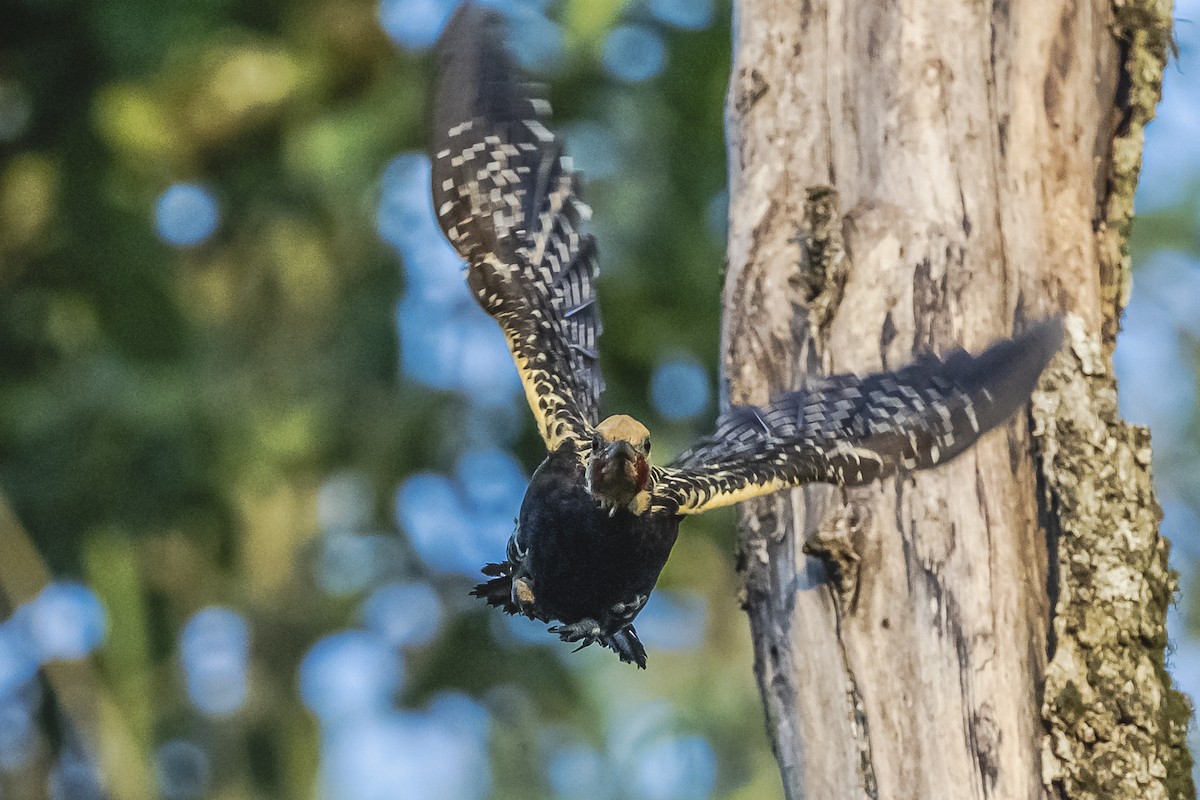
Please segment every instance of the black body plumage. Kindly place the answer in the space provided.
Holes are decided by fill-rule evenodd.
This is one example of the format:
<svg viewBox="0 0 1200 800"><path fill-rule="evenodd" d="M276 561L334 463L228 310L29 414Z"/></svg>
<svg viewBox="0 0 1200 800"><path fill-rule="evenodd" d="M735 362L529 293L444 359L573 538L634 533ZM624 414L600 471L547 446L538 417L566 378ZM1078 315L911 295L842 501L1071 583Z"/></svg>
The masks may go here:
<svg viewBox="0 0 1200 800"><path fill-rule="evenodd" d="M675 542L681 518L675 515L650 514L636 515L623 508L612 514L601 509L586 488L581 464L575 454L564 449L549 456L534 473L520 511L518 527L510 541L505 562L484 567L496 576L476 588L474 593L510 613L521 613L543 621L559 620L563 625L552 630L568 641L596 642L615 650L623 661L645 666L645 652L631 624L647 600ZM523 581L529 585L536 600L524 604L513 590L513 581Z"/></svg>
<svg viewBox="0 0 1200 800"><path fill-rule="evenodd" d="M1022 406L1062 339L1058 319L1037 323L1015 338L1001 340L976 357L959 349L942 358L926 354L902 369L863 376L837 375L812 380L805 389L781 393L762 406L732 406L718 419L716 431L664 467L649 465L650 435L640 423L620 415L599 421L600 374L596 347L601 328L595 294L596 246L579 228L588 211L578 198L578 180L545 123L549 107L520 83L503 42L499 15L468 2L455 13L439 45L439 76L434 115L432 191L439 220L449 240L468 263L468 282L474 296L504 332L548 455L531 480L504 560L484 567L487 579L472 592L507 612L562 624L550 629L567 641L607 646L624 660L645 667L645 653L632 624L651 592L675 542L681 517L805 483L864 484L896 472L933 467L959 455Z"/></svg>

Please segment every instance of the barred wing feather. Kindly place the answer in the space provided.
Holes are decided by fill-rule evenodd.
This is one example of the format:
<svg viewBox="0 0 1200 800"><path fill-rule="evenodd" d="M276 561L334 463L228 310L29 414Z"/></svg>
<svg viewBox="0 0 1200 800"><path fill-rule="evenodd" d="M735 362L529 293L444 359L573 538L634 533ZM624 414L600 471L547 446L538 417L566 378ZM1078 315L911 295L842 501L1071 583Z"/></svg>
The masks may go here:
<svg viewBox="0 0 1200 800"><path fill-rule="evenodd" d="M1001 340L976 357L959 349L943 359L928 355L895 372L828 377L806 390L783 393L764 406L733 407L719 420L716 432L684 453L669 466L653 469L652 509L658 513L692 514L812 481L857 486L902 470L916 470L944 463L970 447L983 434L1006 420L1028 398L1039 375L1061 344L1061 321L1051 318L1013 339Z"/></svg>
<svg viewBox="0 0 1200 800"><path fill-rule="evenodd" d="M577 176L545 123L550 106L519 82L513 61L503 45L499 15L468 2L455 13L438 45L440 71L434 106L432 192L439 221L450 242L468 262L468 283L479 304L501 325L547 448L552 451L569 441L583 451L590 441L603 385L596 348L601 329L594 284L597 271L595 241L579 229L590 212L579 199Z"/></svg>

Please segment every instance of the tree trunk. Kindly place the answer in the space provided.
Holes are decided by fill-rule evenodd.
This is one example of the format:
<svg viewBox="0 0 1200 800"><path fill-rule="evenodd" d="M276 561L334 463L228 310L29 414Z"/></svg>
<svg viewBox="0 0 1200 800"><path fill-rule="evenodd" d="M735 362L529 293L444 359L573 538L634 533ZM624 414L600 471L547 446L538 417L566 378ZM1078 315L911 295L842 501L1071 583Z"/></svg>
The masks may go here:
<svg viewBox="0 0 1200 800"><path fill-rule="evenodd" d="M1148 433L1118 419L1110 357L1130 274L1125 244L1145 125L1158 98L1170 29L1170 4L1151 0L1024 0L984 3L955 0L741 0L735 13L734 65L728 102L731 216L723 348L729 401L757 403L813 374L900 367L922 349L979 348L1032 320L1067 311L1068 345L1050 368L1028 411L947 466L854 489L813 486L743 506L742 562L760 685L788 797L816 800L1022 798L1194 798L1185 734L1190 708L1163 670L1166 608L1175 590L1150 484Z"/></svg>

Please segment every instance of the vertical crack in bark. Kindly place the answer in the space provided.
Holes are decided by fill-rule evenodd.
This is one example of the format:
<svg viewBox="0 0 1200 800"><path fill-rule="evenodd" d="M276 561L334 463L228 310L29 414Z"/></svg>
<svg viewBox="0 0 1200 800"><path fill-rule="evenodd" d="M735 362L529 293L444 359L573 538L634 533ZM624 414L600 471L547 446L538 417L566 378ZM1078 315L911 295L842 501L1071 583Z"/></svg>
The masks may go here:
<svg viewBox="0 0 1200 800"><path fill-rule="evenodd" d="M801 272L803 283L803 297L808 314L809 336L816 339L821 331L827 327L840 304L847 272L838 192L832 186L818 185L807 187L804 208L804 228L797 238L802 250Z"/></svg>
<svg viewBox="0 0 1200 800"><path fill-rule="evenodd" d="M824 145L826 149L825 160L828 166L827 179L829 186L837 185L837 151L834 132L836 128L833 110L839 106L834 100L828 71L821 71L821 78L823 82L822 93L824 101L821 105L826 118L822 127L825 132ZM824 50L822 57L829 60L831 47L837 46L832 41L833 32L830 20L829 3L819 3L823 18L816 24L824 34L823 41ZM807 16L812 10L810 7L803 10Z"/></svg>
<svg viewBox="0 0 1200 800"><path fill-rule="evenodd" d="M998 85L998 37L1008 35L1010 6L1006 0L993 0L990 15L987 19L989 42L987 61L984 65L987 109L992 123L985 128L989 133L994 131L996 147L992 148L991 171L990 183L994 202L993 221L1001 243L999 250L1000 265L1007 295L1011 272L1009 261L1009 231L1005 221L1003 188L1006 182L1005 173L1008 131L1008 114L1001 110Z"/></svg>
<svg viewBox="0 0 1200 800"><path fill-rule="evenodd" d="M878 800L878 789L871 746L869 717L845 642L843 624L845 617L854 614L858 595L861 556L855 546L855 538L869 519L869 506L851 501L844 488L831 492L830 503L815 526L807 532L800 552L821 559L827 575L824 591L828 591L833 610L834 636L837 646L838 662L846 680L847 717L850 723L856 753L859 782L868 800Z"/></svg>
<svg viewBox="0 0 1200 800"><path fill-rule="evenodd" d="M792 684L795 673L791 649L790 609L795 583L794 559L787 557L790 540L784 535L791 526L791 519L783 517L776 512L776 498L750 503L741 511L741 529L738 570L744 577L741 602L750 619L755 652L755 673L764 702L768 738L780 768L787 800L801 800L792 790L803 785L804 770L801 738L794 726L793 712L796 700ZM751 513L755 505L758 513Z"/></svg>
<svg viewBox="0 0 1200 800"><path fill-rule="evenodd" d="M1039 468L1036 472L1036 481L1039 500L1039 516L1043 521L1046 537L1047 558L1046 589L1049 609L1053 612L1058 606L1060 592L1059 545L1062 535L1059 520L1061 513L1057 499L1048 486L1045 471ZM1051 625L1047 629L1046 654L1047 665L1053 661L1057 648L1057 636L1055 626ZM1029 414L1032 423L1033 412L1031 407Z"/></svg>
<svg viewBox="0 0 1200 800"><path fill-rule="evenodd" d="M835 603L834 615L836 628L835 635L838 647L838 656L841 667L847 679L847 699L858 758L858 766L861 785L869 800L878 800L878 789L871 748L869 719L853 668L847 653L843 636L843 604Z"/></svg>

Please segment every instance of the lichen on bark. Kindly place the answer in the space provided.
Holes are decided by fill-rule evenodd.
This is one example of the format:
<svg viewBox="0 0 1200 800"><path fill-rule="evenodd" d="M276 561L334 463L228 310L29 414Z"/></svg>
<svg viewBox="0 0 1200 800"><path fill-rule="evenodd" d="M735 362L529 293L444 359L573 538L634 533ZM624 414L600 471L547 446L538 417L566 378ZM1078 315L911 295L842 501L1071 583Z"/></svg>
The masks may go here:
<svg viewBox="0 0 1200 800"><path fill-rule="evenodd" d="M1116 386L1101 340L1084 332L1082 320L1070 318L1068 347L1053 362L1031 404L1052 561L1053 636L1043 695L1043 717L1047 730L1043 748L1043 781L1054 796L1076 800L1183 800L1195 797L1186 733L1192 707L1187 697L1173 688L1165 668L1166 610L1177 589L1176 575L1168 566L1169 543L1158 533L1159 511L1151 483L1149 430L1124 423L1117 413Z"/></svg>
<svg viewBox="0 0 1200 800"><path fill-rule="evenodd" d="M1103 196L1102 218L1097 229L1103 299L1103 341L1110 354L1114 346L1121 312L1128 302L1132 271L1127 238L1134 214L1134 199L1142 158L1145 125L1153 119L1161 94L1163 76L1171 44L1172 28L1172 0L1114 0L1112 31L1118 42L1124 60L1114 124L1111 154L1108 164L1107 188Z"/></svg>

